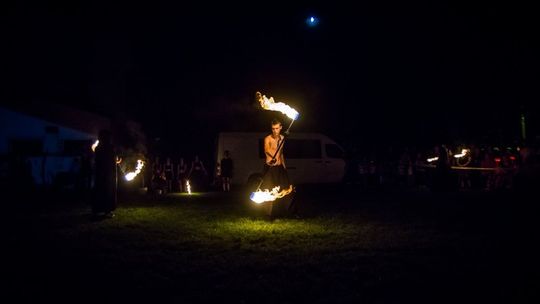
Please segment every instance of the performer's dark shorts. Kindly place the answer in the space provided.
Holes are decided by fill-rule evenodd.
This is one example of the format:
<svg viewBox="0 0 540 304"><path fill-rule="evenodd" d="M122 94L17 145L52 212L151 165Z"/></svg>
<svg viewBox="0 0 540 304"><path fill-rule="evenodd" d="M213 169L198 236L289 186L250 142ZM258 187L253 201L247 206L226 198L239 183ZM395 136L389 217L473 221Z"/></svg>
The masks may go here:
<svg viewBox="0 0 540 304"><path fill-rule="evenodd" d="M267 171L264 177L263 183L261 185L261 189L266 189L271 190L275 187L279 185L281 190L289 187L290 183L286 169L283 166L280 165L276 166L266 166Z"/></svg>

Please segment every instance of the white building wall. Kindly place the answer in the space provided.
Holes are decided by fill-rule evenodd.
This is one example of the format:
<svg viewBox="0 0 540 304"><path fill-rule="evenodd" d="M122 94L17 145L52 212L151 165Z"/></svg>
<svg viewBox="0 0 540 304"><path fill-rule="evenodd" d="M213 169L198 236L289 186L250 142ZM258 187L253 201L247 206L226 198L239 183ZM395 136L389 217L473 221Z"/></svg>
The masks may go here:
<svg viewBox="0 0 540 304"><path fill-rule="evenodd" d="M62 156L62 142L65 140L88 140L93 141L97 138L97 134L90 134L76 130L21 113L0 107L0 154L5 155L10 153L10 141L14 139L22 140L39 140L43 142L43 156L32 156L27 159L32 166L32 175L36 184L51 184L58 172L64 172L72 170L74 156ZM55 126L59 129L57 133L46 133L46 127Z"/></svg>
<svg viewBox="0 0 540 304"><path fill-rule="evenodd" d="M44 143L44 149L49 153L57 153L61 147L61 141L66 140L93 140L97 139L97 134L89 134L37 118L6 109L0 107L0 154L7 154L9 151L9 143L11 139L41 139ZM45 128L48 126L54 126L58 127L58 134L47 134Z"/></svg>

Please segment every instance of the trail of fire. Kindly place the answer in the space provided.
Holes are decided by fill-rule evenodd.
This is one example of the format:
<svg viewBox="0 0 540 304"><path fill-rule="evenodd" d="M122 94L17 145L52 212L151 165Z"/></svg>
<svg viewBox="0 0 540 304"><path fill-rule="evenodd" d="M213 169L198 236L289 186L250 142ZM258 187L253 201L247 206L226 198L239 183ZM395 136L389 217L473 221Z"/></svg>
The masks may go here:
<svg viewBox="0 0 540 304"><path fill-rule="evenodd" d="M91 148L94 153L95 151L95 150L99 144L99 140L97 140L92 144Z"/></svg>
<svg viewBox="0 0 540 304"><path fill-rule="evenodd" d="M129 172L125 174L125 178L127 181L131 181L132 180L141 172L144 165L144 162L141 160L137 160L137 164L136 169L134 172Z"/></svg>
<svg viewBox="0 0 540 304"><path fill-rule="evenodd" d="M273 97L268 98L264 95L263 95L259 92L257 92L257 98L260 103L262 108L266 110L277 111L281 112L294 121L298 118L299 114L295 109L286 104L282 102L278 102L276 103L273 98Z"/></svg>
<svg viewBox="0 0 540 304"><path fill-rule="evenodd" d="M290 185L289 188L279 191L281 187L277 186L275 187L270 191L267 189L261 191L261 190L252 193L250 197L251 200L256 203L259 204L270 201L274 201L279 198L281 198L287 195L292 192L294 186Z"/></svg>
<svg viewBox="0 0 540 304"><path fill-rule="evenodd" d="M456 153L453 157L458 159L464 157L469 153L470 153L470 149L462 149L461 153L457 154ZM427 158L427 162L433 162L438 160L439 158L437 157Z"/></svg>
<svg viewBox="0 0 540 304"><path fill-rule="evenodd" d="M137 164L136 168L134 172L129 172L124 175L124 178L128 181L130 181L134 179L142 170L144 166L144 163L141 159L137 160ZM99 144L99 140L97 140L92 144L91 148L94 153ZM119 161L116 162L119 163Z"/></svg>

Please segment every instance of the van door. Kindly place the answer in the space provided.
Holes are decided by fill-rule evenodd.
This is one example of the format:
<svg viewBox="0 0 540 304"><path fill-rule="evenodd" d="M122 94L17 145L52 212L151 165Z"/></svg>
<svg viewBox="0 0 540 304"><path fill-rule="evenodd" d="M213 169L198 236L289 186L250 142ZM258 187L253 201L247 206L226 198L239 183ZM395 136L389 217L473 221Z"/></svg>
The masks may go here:
<svg viewBox="0 0 540 304"><path fill-rule="evenodd" d="M308 183L321 183L324 175L324 163L322 158L321 143L320 139L293 139L291 138L286 141L284 145L284 152L287 169L290 179L293 184Z"/></svg>
<svg viewBox="0 0 540 304"><path fill-rule="evenodd" d="M324 143L325 156L323 161L324 165L325 177L325 182L330 183L337 183L342 181L345 173L345 168L344 151L340 147L340 146L334 143Z"/></svg>

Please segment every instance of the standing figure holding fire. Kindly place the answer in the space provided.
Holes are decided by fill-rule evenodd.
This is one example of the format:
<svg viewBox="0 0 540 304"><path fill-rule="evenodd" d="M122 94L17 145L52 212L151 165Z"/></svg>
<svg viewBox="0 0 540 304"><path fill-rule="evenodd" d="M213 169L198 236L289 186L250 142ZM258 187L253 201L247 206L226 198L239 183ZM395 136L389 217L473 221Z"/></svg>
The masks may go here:
<svg viewBox="0 0 540 304"><path fill-rule="evenodd" d="M117 173L118 165L121 161L121 159L117 157L115 149L112 142L111 133L109 130L101 130L98 136L99 140L99 144L95 149L95 188L94 199L92 205L92 212L95 217L113 217L117 204L117 188L118 184Z"/></svg>
<svg viewBox="0 0 540 304"><path fill-rule="evenodd" d="M264 138L264 150L266 159L265 164L265 173L262 182L261 187L265 189L272 189L275 187L279 186L279 192L292 192L292 184L290 183L285 163L285 159L283 151L285 137L281 134L282 126L281 122L275 118L271 123L271 127L272 133ZM291 196L285 196L277 201L267 202L267 213L271 220L281 211L289 211L292 199Z"/></svg>

